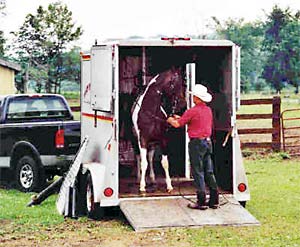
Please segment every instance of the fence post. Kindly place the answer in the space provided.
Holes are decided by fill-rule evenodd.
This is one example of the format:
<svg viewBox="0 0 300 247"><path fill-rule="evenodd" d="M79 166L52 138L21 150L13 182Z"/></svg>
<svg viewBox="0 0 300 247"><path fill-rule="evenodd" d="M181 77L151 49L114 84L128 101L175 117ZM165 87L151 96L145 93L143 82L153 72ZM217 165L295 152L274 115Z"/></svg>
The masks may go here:
<svg viewBox="0 0 300 247"><path fill-rule="evenodd" d="M277 96L275 96L274 98L273 96L272 107L272 125L273 129L272 136L272 149L275 151L280 151L281 149L281 125L280 120L281 120L280 116L281 112L281 98Z"/></svg>

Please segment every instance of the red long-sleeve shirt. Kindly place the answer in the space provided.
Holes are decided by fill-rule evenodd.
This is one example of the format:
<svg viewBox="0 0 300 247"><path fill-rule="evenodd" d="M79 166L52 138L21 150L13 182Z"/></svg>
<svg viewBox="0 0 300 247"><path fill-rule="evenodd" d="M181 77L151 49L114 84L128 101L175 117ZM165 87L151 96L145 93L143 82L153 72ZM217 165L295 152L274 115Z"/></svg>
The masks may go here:
<svg viewBox="0 0 300 247"><path fill-rule="evenodd" d="M178 123L182 126L186 124L188 125L188 129L187 131L190 138L206 138L211 136L212 132L212 122L213 120L211 108L209 107L204 103L200 103L185 111L183 115L178 119Z"/></svg>

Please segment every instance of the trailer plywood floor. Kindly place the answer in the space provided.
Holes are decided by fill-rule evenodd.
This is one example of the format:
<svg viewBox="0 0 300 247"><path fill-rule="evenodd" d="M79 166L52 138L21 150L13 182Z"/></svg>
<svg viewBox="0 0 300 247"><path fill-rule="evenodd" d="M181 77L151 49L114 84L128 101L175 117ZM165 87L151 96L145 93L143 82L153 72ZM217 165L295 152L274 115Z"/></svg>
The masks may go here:
<svg viewBox="0 0 300 247"><path fill-rule="evenodd" d="M217 225L222 226L238 226L259 225L260 223L244 208L231 196L228 195L220 197L220 201L221 207L217 209L208 209L204 211L191 209L187 207L189 201L181 197L173 198L175 197L153 198L154 199L146 198L143 200L140 199L126 200L121 201L120 207L124 214L135 231L143 231L162 228L183 227L194 227L213 226Z"/></svg>

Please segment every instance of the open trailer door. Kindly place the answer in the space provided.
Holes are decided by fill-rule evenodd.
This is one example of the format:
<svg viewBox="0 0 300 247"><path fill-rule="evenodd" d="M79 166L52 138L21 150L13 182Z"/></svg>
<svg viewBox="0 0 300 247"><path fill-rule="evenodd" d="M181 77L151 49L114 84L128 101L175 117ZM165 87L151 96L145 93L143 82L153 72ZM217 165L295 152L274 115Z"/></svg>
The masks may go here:
<svg viewBox="0 0 300 247"><path fill-rule="evenodd" d="M196 64L194 63L189 63L187 64L186 65L186 87L187 85L186 92L187 107L188 109L191 108L193 105L193 99L192 95L187 92L189 92L193 89L196 83ZM188 180L191 176L191 174L190 169L191 171L190 165L188 151L188 147L189 139L187 131L187 127L185 126L185 171L185 176Z"/></svg>
<svg viewBox="0 0 300 247"><path fill-rule="evenodd" d="M239 226L260 225L259 221L248 212L245 208L241 206L239 202L234 199L232 195L222 195L220 198L220 203L221 207L217 209L197 210L188 208L187 205L189 202L186 198L180 197L165 197L147 198L125 199L120 202L120 207L125 216L136 232L137 231L143 231L162 228L185 227L221 226Z"/></svg>
<svg viewBox="0 0 300 247"><path fill-rule="evenodd" d="M92 70L91 77L91 103L93 110L96 110L104 112L112 112L113 106L113 101L112 103L113 98L114 80L114 47L109 45L105 46L93 46L91 50L91 72Z"/></svg>

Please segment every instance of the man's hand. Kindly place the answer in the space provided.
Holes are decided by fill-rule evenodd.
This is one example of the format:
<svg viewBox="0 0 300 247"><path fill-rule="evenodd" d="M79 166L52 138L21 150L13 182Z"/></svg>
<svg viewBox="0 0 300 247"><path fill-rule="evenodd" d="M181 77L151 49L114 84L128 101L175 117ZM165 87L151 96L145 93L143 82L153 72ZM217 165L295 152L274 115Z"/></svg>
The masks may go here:
<svg viewBox="0 0 300 247"><path fill-rule="evenodd" d="M175 117L169 117L167 120L168 123L172 125L172 126L176 128L180 127L180 125L178 121L176 120L178 119L177 116L175 120ZM178 117L180 118L179 115Z"/></svg>
<svg viewBox="0 0 300 247"><path fill-rule="evenodd" d="M167 121L170 125L171 123L174 119L173 117L172 117L168 117Z"/></svg>

